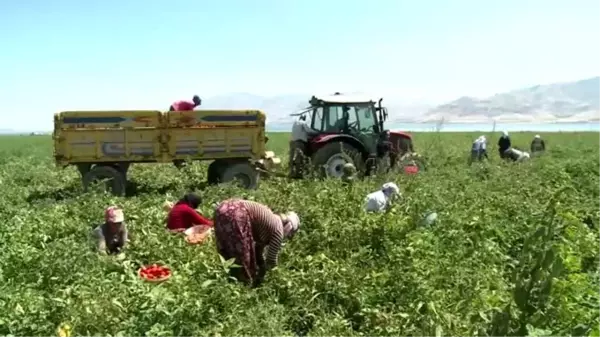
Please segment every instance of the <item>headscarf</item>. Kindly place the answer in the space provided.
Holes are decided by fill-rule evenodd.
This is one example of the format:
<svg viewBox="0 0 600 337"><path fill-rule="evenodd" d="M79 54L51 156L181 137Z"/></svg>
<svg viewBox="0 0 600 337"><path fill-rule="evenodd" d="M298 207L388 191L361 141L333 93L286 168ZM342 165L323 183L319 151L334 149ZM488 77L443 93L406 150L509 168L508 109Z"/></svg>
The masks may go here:
<svg viewBox="0 0 600 337"><path fill-rule="evenodd" d="M187 193L180 201L180 203L184 203L190 206L191 208L196 209L198 208L202 201L201 197L197 195L194 193Z"/></svg>
<svg viewBox="0 0 600 337"><path fill-rule="evenodd" d="M124 222L124 214L122 210L116 206L111 206L105 209L105 222L111 224Z"/></svg>
<svg viewBox="0 0 600 337"><path fill-rule="evenodd" d="M539 139L541 138L539 134L537 135L535 135L534 138Z"/></svg>
<svg viewBox="0 0 600 337"><path fill-rule="evenodd" d="M400 193L398 186L395 183L391 182L387 182L389 183L385 183L382 187L382 190L386 196L399 195Z"/></svg>
<svg viewBox="0 0 600 337"><path fill-rule="evenodd" d="M299 217L296 212L291 211L280 215L282 222L284 226L284 232L286 232L286 236L290 238L293 237L298 230L300 225L300 221Z"/></svg>
<svg viewBox="0 0 600 337"><path fill-rule="evenodd" d="M503 131L502 134L503 132L503 137L509 137L509 135L508 131Z"/></svg>

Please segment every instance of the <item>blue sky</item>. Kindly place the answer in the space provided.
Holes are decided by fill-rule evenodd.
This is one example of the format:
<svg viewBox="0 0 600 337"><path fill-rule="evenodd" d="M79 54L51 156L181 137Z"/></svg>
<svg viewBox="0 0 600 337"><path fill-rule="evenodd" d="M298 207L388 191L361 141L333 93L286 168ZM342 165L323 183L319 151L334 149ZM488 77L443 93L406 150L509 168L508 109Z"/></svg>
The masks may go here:
<svg viewBox="0 0 600 337"><path fill-rule="evenodd" d="M173 100L190 98L195 93L207 99L212 95L242 92L265 95L343 91L360 91L379 94L404 102L440 103L463 95L482 96L530 85L573 80L600 74L600 2L596 0L445 0L371 0L231 0L209 1L173 0L106 0L102 1L48 0L4 1L0 15L0 39L3 47L0 56L0 97L3 107L0 129L51 129L53 113L63 110L112 109L166 109Z"/></svg>

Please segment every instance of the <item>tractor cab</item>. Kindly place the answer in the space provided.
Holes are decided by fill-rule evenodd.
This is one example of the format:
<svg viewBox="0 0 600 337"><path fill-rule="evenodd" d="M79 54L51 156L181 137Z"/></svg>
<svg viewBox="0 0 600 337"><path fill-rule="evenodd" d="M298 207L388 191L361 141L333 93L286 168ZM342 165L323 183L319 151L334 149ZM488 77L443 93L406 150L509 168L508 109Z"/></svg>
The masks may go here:
<svg viewBox="0 0 600 337"><path fill-rule="evenodd" d="M368 154L375 154L377 151L377 144L386 137L387 133L384 127L384 122L388 115L386 108L381 106L382 99L379 99L377 103L370 98L363 96L336 94L328 96L313 96L309 102L310 125L312 129L319 131L319 134L311 140L310 144L319 147L320 140L325 139L331 139L331 135L346 135L353 138L359 142L361 146L356 145L360 148L361 152Z"/></svg>

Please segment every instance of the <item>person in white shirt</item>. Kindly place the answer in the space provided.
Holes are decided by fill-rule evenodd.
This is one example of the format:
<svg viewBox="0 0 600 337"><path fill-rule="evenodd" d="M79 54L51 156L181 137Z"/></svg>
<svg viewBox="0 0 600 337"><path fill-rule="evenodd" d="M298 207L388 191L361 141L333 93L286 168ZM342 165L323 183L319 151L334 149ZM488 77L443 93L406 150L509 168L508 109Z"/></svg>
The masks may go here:
<svg viewBox="0 0 600 337"><path fill-rule="evenodd" d="M293 178L302 178L301 170L302 162L307 149L309 137L318 134L318 131L311 128L306 121L306 115L302 115L293 123L292 130L291 140L289 144L289 158L290 176Z"/></svg>
<svg viewBox="0 0 600 337"><path fill-rule="evenodd" d="M481 161L485 156L486 160L488 158L487 153L487 141L486 137L483 135L479 137L473 142L471 153L471 162L475 161L476 160Z"/></svg>
<svg viewBox="0 0 600 337"><path fill-rule="evenodd" d="M368 194L365 199L365 212L383 212L388 209L391 204L392 199L396 196L401 196L398 186L393 182L389 182L384 184L380 190L372 193Z"/></svg>

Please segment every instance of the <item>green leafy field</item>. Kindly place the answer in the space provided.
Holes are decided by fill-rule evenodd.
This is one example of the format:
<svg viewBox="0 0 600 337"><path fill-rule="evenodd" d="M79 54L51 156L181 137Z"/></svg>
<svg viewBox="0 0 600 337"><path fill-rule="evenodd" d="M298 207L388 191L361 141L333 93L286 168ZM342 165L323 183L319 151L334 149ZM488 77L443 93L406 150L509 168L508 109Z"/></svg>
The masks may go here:
<svg viewBox="0 0 600 337"><path fill-rule="evenodd" d="M536 335L598 335L599 314L599 133L568 133L542 134L550 150L545 156L519 165L500 162L494 145L490 149L491 162L466 166L471 142L478 133L416 133L415 148L428 158L429 171L416 177L394 176L370 178L355 184L351 193L337 181L286 181L280 178L263 181L260 189L249 193L227 185L202 190L204 214L212 215L211 204L232 196L242 196L266 203L276 211L296 210L303 219L301 231L284 247L279 267L269 274L263 287L253 290L227 280L225 269L212 242L195 247L164 231L162 204L166 198L177 198L189 188L199 189L205 181L205 165L197 164L179 171L170 165L143 164L131 167L132 198L82 194L78 174L74 168L62 170L54 168L50 136L0 137L0 185L4 195L0 215L0 335L54 335L60 323L70 323L73 335L151 336L174 335ZM103 209L113 202L123 205L133 238L124 260L95 254L88 234L103 219ZM362 209L363 197L390 179L398 183L405 197L386 215L366 215ZM162 285L142 283L135 274L140 263L163 262L174 268L174 277ZM268 146L286 159L287 134L272 134ZM527 149L533 134L513 133L513 143ZM420 226L423 213L436 210L439 222L431 226ZM488 135L493 145L498 136Z"/></svg>

